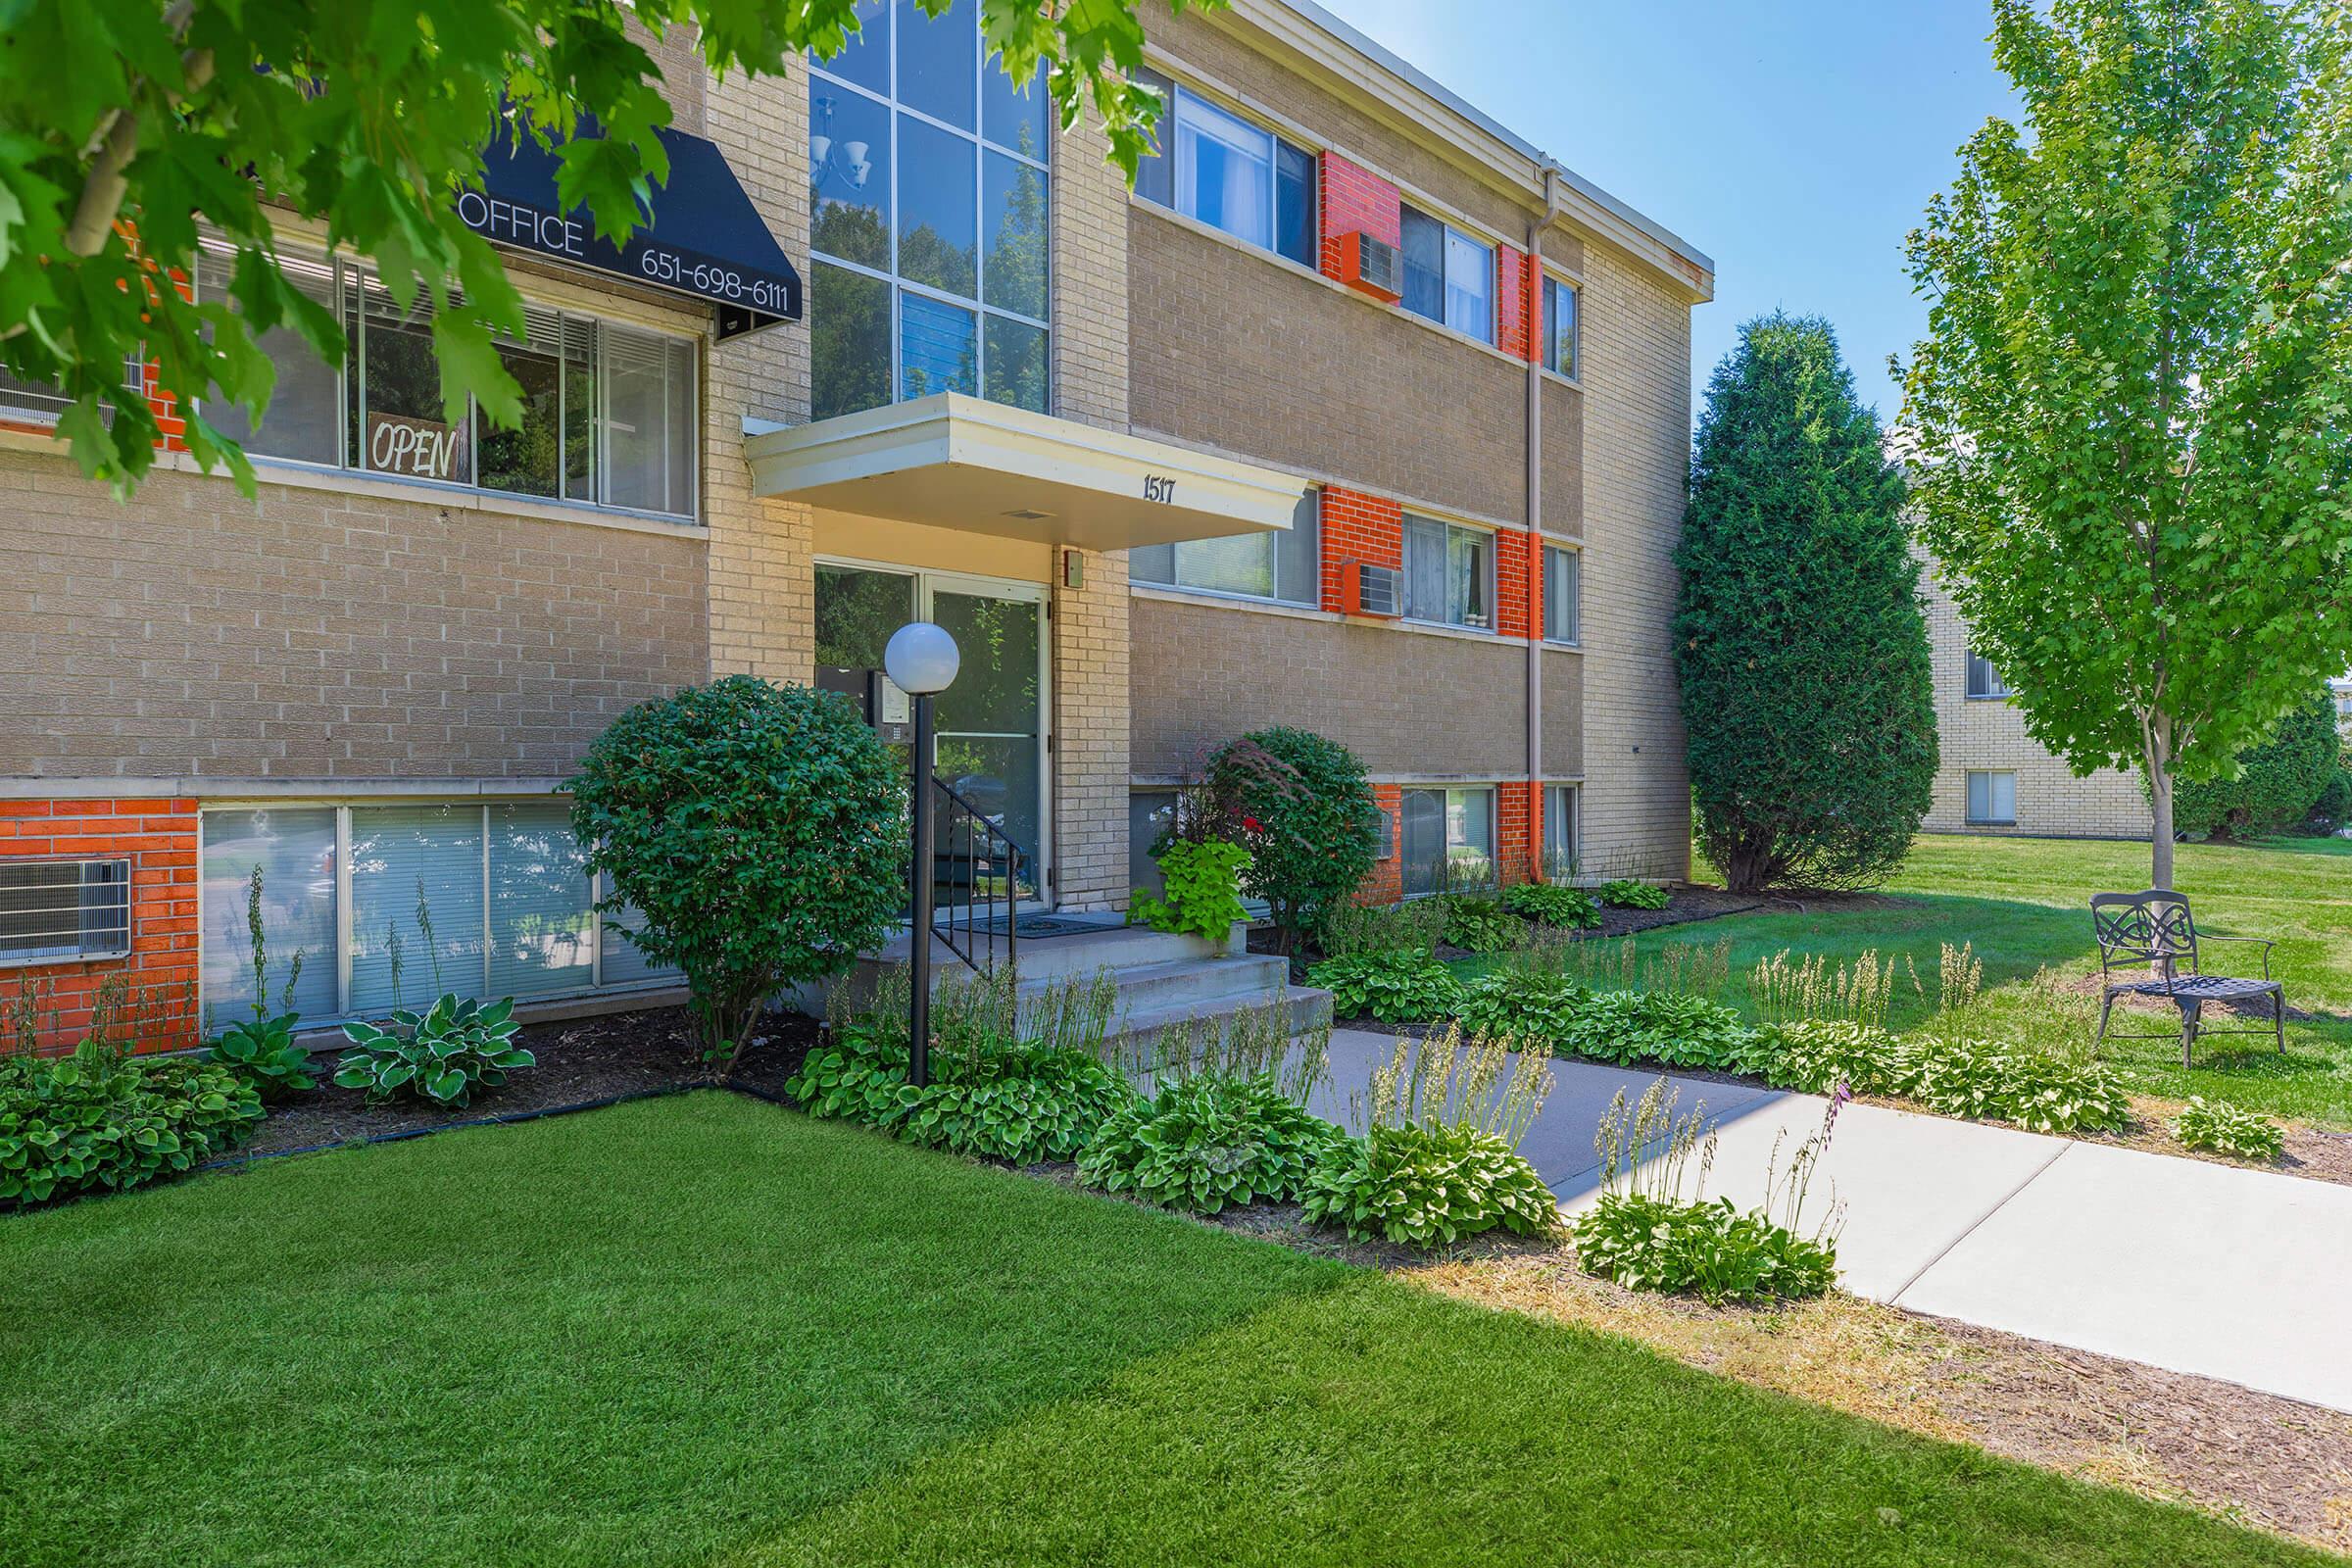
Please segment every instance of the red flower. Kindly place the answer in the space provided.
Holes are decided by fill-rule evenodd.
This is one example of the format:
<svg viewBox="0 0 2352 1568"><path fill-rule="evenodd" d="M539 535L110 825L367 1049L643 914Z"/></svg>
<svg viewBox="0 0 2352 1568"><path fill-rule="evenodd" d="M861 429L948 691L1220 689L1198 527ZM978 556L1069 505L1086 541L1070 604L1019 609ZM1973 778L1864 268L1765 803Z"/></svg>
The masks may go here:
<svg viewBox="0 0 2352 1568"><path fill-rule="evenodd" d="M1261 824L1253 815L1245 814L1243 818L1243 824L1246 830L1251 833L1259 833L1263 831Z"/></svg>

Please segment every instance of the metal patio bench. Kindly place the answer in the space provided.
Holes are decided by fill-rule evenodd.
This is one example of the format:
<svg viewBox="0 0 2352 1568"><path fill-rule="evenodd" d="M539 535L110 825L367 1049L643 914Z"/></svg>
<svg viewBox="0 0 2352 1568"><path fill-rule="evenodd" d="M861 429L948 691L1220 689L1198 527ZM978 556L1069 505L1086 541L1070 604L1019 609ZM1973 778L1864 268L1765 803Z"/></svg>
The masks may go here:
<svg viewBox="0 0 2352 1568"><path fill-rule="evenodd" d="M2103 992L2098 1043L2109 1037L2110 1012L2118 996L2138 996L2168 1000L2180 1008L2183 1066L2193 1065L2193 1048L2200 1034L2272 1034L2283 1054L2283 984L2270 977L2272 942L2266 939L2199 936L2186 896L2172 891L2150 890L2140 894L2093 894L2090 904L2100 953ZM2200 967L2199 943L2223 942L2263 948L2263 979L2204 975ZM2273 1009L2272 1029L2200 1030L2200 1016L2205 1003L2232 1004L2268 996ZM2170 1034L2116 1035L2117 1039L2167 1039Z"/></svg>

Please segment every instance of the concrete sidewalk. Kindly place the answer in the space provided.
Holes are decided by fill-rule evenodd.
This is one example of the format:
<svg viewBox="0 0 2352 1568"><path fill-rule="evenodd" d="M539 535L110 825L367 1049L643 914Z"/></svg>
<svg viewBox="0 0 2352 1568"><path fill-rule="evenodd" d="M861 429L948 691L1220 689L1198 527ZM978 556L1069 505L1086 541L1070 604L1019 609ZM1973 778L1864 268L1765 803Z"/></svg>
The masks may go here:
<svg viewBox="0 0 2352 1568"><path fill-rule="evenodd" d="M2352 1187L1849 1103L1811 1189L1806 1225L1827 1212L1833 1194L1847 1206L1838 1251L1842 1288L1869 1298L2148 1364L2230 1381L2341 1410L2352 1410ZM1719 1146L1708 1189L1747 1207L1761 1203L1776 1138L1784 1170L1790 1151L1820 1129L1827 1104L1820 1098L1678 1077L1680 1112L1700 1108L1719 1125ZM1597 1200L1594 1131L1615 1093L1635 1102L1658 1074L1565 1060L1552 1063L1557 1085L1522 1149L1572 1215ZM1345 1123L1350 1100L1395 1051L1390 1036L1342 1030L1332 1036L1331 1078L1314 1108Z"/></svg>

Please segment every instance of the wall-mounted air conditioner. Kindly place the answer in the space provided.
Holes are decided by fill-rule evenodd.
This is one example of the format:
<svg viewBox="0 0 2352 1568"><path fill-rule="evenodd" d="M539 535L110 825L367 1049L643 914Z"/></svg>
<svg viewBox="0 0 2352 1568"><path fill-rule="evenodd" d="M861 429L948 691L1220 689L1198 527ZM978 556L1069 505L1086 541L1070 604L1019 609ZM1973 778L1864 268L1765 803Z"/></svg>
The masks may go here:
<svg viewBox="0 0 2352 1568"><path fill-rule="evenodd" d="M1359 230L1343 235L1340 250L1340 279L1354 288L1392 305L1401 298L1401 256L1396 245Z"/></svg>
<svg viewBox="0 0 2352 1568"><path fill-rule="evenodd" d="M1354 576L1353 608L1356 613L1375 616L1394 617L1400 614L1401 573L1398 568L1360 563L1351 565Z"/></svg>

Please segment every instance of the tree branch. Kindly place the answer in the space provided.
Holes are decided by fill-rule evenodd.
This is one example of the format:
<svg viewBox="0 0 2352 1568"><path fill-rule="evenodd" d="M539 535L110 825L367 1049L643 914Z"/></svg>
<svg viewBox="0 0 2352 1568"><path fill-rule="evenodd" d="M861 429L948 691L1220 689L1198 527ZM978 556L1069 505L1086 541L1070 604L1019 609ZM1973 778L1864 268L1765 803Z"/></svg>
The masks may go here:
<svg viewBox="0 0 2352 1568"><path fill-rule="evenodd" d="M65 231L62 243L70 254L86 259L99 253L121 213L127 186L126 169L137 148L140 121L136 107L126 106L108 112L94 136L95 152L74 215ZM216 67L211 49L198 49L182 54L182 84L177 90L167 90L160 95L167 106L175 106L209 82ZM184 36L194 9L194 0L175 0L161 19L176 40ZM134 104L144 82L133 81L130 91Z"/></svg>

